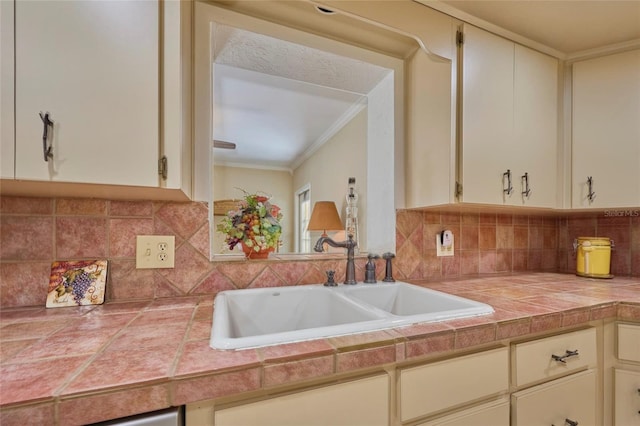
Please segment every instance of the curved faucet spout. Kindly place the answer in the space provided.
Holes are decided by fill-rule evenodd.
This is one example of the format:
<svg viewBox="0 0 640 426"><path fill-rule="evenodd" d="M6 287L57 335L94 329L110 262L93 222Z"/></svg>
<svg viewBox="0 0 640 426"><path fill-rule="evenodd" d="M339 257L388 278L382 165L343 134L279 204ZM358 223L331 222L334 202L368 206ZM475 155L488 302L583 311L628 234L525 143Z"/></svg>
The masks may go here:
<svg viewBox="0 0 640 426"><path fill-rule="evenodd" d="M348 285L356 284L355 275L355 269L354 254L357 244L352 235L348 235L347 241L337 242L328 237L324 236L319 238L314 247L315 252L322 252L324 243L326 243L332 247L345 248L347 249L347 259L346 276L344 284L350 284Z"/></svg>

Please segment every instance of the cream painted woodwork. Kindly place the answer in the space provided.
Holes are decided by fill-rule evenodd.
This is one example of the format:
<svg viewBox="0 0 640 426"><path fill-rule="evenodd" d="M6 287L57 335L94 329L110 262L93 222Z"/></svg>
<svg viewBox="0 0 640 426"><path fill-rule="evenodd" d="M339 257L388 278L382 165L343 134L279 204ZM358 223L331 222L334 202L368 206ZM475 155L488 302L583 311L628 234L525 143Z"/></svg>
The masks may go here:
<svg viewBox="0 0 640 426"><path fill-rule="evenodd" d="M454 201L455 169L452 136L453 101L451 96L452 62L434 59L423 50L419 50L406 60L407 80L407 137L405 165L405 196L406 208L416 208L433 205L447 204Z"/></svg>
<svg viewBox="0 0 640 426"><path fill-rule="evenodd" d="M416 367L401 369L399 375L399 403L400 417L403 422L469 403L508 391L508 374L509 352L507 347L500 348L458 357Z"/></svg>
<svg viewBox="0 0 640 426"><path fill-rule="evenodd" d="M13 23L14 2L10 1L0 1L0 178L14 178L14 155L15 151L14 136L14 43Z"/></svg>
<svg viewBox="0 0 640 426"><path fill-rule="evenodd" d="M465 25L462 49L461 128L459 151L459 179L462 184L461 202L470 203L509 205L524 205L534 207L555 207L556 201L557 159L557 97L558 61L551 57L519 45L470 25ZM526 197L525 172L528 177L530 193Z"/></svg>
<svg viewBox="0 0 640 426"><path fill-rule="evenodd" d="M368 426L389 424L389 379L387 375L376 376L281 396L265 400L217 410L215 414L215 426L237 425L241 426L264 425L284 426L289 425L296 426L304 424L308 426L343 425L359 425ZM203 424L190 419L187 414L187 425Z"/></svg>
<svg viewBox="0 0 640 426"><path fill-rule="evenodd" d="M510 405L508 399L502 397L501 399L480 405L476 407L470 408L426 422L417 424L417 426L467 426L471 425L478 426L508 426L510 423Z"/></svg>
<svg viewBox="0 0 640 426"><path fill-rule="evenodd" d="M617 323L617 358L619 362L614 370L614 401L613 406L614 426L640 425L640 325L635 324Z"/></svg>
<svg viewBox="0 0 640 426"><path fill-rule="evenodd" d="M640 372L620 369L615 369L614 379L615 383L614 422L614 426L619 426L640 425Z"/></svg>
<svg viewBox="0 0 640 426"><path fill-rule="evenodd" d="M538 385L528 389L517 392L512 395L512 425L549 425L564 426L569 424L566 420L573 421L582 426L596 425L596 384L597 377L596 370L591 369Z"/></svg>
<svg viewBox="0 0 640 426"><path fill-rule="evenodd" d="M159 121L159 2L76 2L60 1L32 2L24 1L15 3L15 179L126 185L158 186ZM49 114L54 123L52 137L53 157L45 163L43 152L43 122L39 116L40 112Z"/></svg>
<svg viewBox="0 0 640 426"><path fill-rule="evenodd" d="M618 338L618 350L617 355L620 360L625 361L640 362L640 325L622 324L617 324Z"/></svg>
<svg viewBox="0 0 640 426"><path fill-rule="evenodd" d="M522 386L561 375L587 368L597 367L597 344L595 327L567 333L531 341L513 344L514 364L514 382L516 386ZM565 356L568 351L577 351L577 355L567 356L561 360L554 360L553 356Z"/></svg>
<svg viewBox="0 0 640 426"><path fill-rule="evenodd" d="M572 208L639 207L640 200L640 49L581 61L573 63L572 111ZM592 177L592 190L596 195L592 202L588 196L589 192L588 177Z"/></svg>

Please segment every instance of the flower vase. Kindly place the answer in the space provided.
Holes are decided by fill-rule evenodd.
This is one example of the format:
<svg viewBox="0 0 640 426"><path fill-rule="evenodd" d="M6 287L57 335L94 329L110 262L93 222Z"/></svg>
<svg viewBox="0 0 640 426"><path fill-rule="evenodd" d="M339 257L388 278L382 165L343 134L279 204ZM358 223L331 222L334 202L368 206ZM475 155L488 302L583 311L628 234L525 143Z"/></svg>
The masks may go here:
<svg viewBox="0 0 640 426"><path fill-rule="evenodd" d="M270 248L266 250L262 250L258 251L253 250L253 247L249 247L242 243L242 248L246 258L249 259L267 259L269 255L273 250L273 248Z"/></svg>

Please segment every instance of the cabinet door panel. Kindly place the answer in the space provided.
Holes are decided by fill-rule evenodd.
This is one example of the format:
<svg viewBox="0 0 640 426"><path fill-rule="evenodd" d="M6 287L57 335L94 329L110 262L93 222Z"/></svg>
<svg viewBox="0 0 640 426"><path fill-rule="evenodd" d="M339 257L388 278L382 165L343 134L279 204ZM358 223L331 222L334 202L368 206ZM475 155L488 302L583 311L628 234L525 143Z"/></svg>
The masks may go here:
<svg viewBox="0 0 640 426"><path fill-rule="evenodd" d="M16 3L16 178L26 179L158 186L157 163L159 149L158 130L158 48L159 44L158 3L153 1L21 1ZM54 124L52 161L44 162L42 145L43 125L38 112L49 112Z"/></svg>
<svg viewBox="0 0 640 426"><path fill-rule="evenodd" d="M596 374L594 369L579 373L512 394L513 407L512 418L514 426L523 425L529 426L536 425L565 425L565 419L577 421L579 425L596 425Z"/></svg>
<svg viewBox="0 0 640 426"><path fill-rule="evenodd" d="M389 421L389 381L387 375L382 375L373 377L292 394L220 410L215 413L215 426L231 425L255 426L275 425L279 426L290 425L316 425L320 426L329 425L387 425Z"/></svg>
<svg viewBox="0 0 640 426"><path fill-rule="evenodd" d="M505 200L502 191L502 174L509 168L510 144L513 132L513 119L514 43L471 26L465 26L465 36L462 71L463 77L462 117L463 123L462 135L463 141L461 148L462 156L463 202L482 203L503 204Z"/></svg>
<svg viewBox="0 0 640 426"><path fill-rule="evenodd" d="M640 372L628 371L615 369L615 395L614 422L615 426L640 425Z"/></svg>
<svg viewBox="0 0 640 426"><path fill-rule="evenodd" d="M512 151L513 167L516 173L514 187L515 194L509 199L512 204L551 208L556 206L557 158L558 63L556 59L519 45L515 45L514 109L514 134L512 142ZM526 171L531 191L529 197L523 196L523 176Z"/></svg>
<svg viewBox="0 0 640 426"><path fill-rule="evenodd" d="M417 426L467 426L471 425L476 426L509 426L510 420L510 412L508 400L504 399L497 402L492 402L476 407L468 409L437 419L425 423L421 423Z"/></svg>
<svg viewBox="0 0 640 426"><path fill-rule="evenodd" d="M599 58L573 63L573 97L572 102L573 114L572 159L572 208L633 207L640 205L640 127L638 119L640 115L640 49ZM590 202L587 196L588 192L587 177L593 177L593 190L596 194L595 200Z"/></svg>
<svg viewBox="0 0 640 426"><path fill-rule="evenodd" d="M527 384L565 374L585 368L597 366L597 349L596 332L594 328L562 334L528 342L514 344L515 364L515 382L517 386L522 386ZM552 355L561 356L565 355L567 350L572 351L577 351L577 355L568 356L562 362L554 360Z"/></svg>
<svg viewBox="0 0 640 426"><path fill-rule="evenodd" d="M14 3L10 1L0 1L0 178L14 178L14 89L14 48L13 19Z"/></svg>
<svg viewBox="0 0 640 426"><path fill-rule="evenodd" d="M618 358L622 360L640 362L640 325L622 324L618 324L617 328L618 332Z"/></svg>
<svg viewBox="0 0 640 426"><path fill-rule="evenodd" d="M401 420L405 421L437 412L448 408L467 403L508 390L508 348L500 348L417 367L404 369L400 373L400 406Z"/></svg>

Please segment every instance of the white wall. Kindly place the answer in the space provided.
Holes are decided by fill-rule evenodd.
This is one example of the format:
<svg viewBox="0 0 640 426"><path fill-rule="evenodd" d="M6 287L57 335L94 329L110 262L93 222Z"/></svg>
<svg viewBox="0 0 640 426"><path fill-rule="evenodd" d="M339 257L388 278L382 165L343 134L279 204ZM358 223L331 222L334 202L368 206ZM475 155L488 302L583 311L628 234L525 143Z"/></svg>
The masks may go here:
<svg viewBox="0 0 640 426"><path fill-rule="evenodd" d="M294 170L293 181L294 190L298 189L307 184L311 183L311 206L317 201L334 201L344 225L346 216L346 196L349 177L355 177L358 195L360 242L360 247L366 247L366 235L361 235L366 227L366 213L365 208L367 200L367 113L368 108L364 108L348 123L307 160ZM322 232L313 232L312 241L319 237Z"/></svg>

